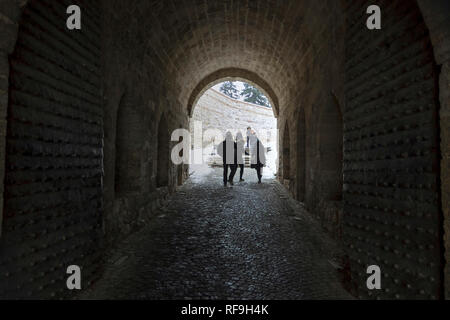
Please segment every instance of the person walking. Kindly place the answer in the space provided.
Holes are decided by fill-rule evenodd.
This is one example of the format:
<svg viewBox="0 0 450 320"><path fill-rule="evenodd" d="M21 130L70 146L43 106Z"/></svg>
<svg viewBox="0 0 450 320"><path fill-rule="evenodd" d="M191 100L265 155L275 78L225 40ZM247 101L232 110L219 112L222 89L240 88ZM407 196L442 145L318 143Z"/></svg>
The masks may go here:
<svg viewBox="0 0 450 320"><path fill-rule="evenodd" d="M236 143L233 138L231 132L227 132L226 135L225 140L220 143L217 148L217 152L223 159L223 180L225 188L229 182L231 186L235 183L233 183L234 176L237 170L236 159L236 151L237 147ZM230 174L228 177L228 169L230 169Z"/></svg>
<svg viewBox="0 0 450 320"><path fill-rule="evenodd" d="M240 180L238 181L242 182L246 180L243 179L244 167L245 163L244 163L245 143L243 136L241 132L238 132L236 136L237 154L237 166L239 166L240 170Z"/></svg>
<svg viewBox="0 0 450 320"><path fill-rule="evenodd" d="M251 127L247 127L246 135L247 137L247 147L250 147L250 142L249 144L250 138L251 134L252 136L252 131Z"/></svg>
<svg viewBox="0 0 450 320"><path fill-rule="evenodd" d="M254 139L251 140L250 148L251 150L251 168L255 169L257 174L259 184L261 183L262 175L262 168L266 165L265 148L264 146L257 137L255 133L254 135Z"/></svg>

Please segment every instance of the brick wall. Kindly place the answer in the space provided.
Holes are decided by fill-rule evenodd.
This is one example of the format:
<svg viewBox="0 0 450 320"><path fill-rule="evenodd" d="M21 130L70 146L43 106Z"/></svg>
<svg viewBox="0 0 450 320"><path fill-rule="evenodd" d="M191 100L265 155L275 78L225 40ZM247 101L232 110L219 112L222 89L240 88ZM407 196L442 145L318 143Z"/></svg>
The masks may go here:
<svg viewBox="0 0 450 320"><path fill-rule="evenodd" d="M439 99L440 105L439 120L440 126L441 177L440 181L441 197L441 205L443 213L443 217L445 256L446 263L443 272L445 279L445 291L446 299L450 299L450 260L450 161L450 27L450 2L443 0L437 0L429 1L419 0L418 3L427 26L430 32L430 36L433 48L435 59L440 69L439 82Z"/></svg>
<svg viewBox="0 0 450 320"><path fill-rule="evenodd" d="M429 34L418 7L414 2L394 1L380 1L384 15L383 29L379 32L368 32L360 27L365 21L364 9L370 2L355 3L347 9L348 27L346 38L346 106L344 116L344 237L350 259L353 279L361 297L435 299L441 296L441 258L441 220L439 200L438 131L437 127L439 106L438 89L438 70L435 63ZM370 291L365 288L366 267L373 264L381 266L383 290Z"/></svg>
<svg viewBox="0 0 450 320"><path fill-rule="evenodd" d="M339 176L339 163L329 163L331 157L324 146L329 145L332 138L339 139L340 133L322 129L333 126L348 132L345 116L347 104L344 85L345 66L351 63L352 55L345 52L346 43L345 34L350 39L355 31L349 31L350 25L346 23L344 10L354 2L320 1L248 2L212 1L199 5L187 5L175 1L155 2L151 8L146 2L105 1L104 47L107 54L104 63L105 85L105 207L118 202L113 197L114 175L114 154L115 116L123 91L127 90L135 101L148 132L139 143L152 149L156 147L155 132L162 113L166 113L170 129L185 127L194 103L208 84L227 77L239 77L251 80L263 87L276 99L280 147L283 140L284 129L288 121L290 140L290 177L288 187L298 199L304 185L304 201L308 208L324 221L324 226L339 235L343 213L342 202L326 196L335 193L329 182L329 174ZM145 207L144 197L135 196L126 201L132 210L117 210L111 215L106 209L107 230L114 230L124 213ZM148 162L152 170L144 170L143 189L154 190L156 162L154 153L149 151ZM298 162L302 157L297 150L304 144L305 155L304 164ZM358 17L362 19L366 14L361 5ZM171 173L174 184L176 168L172 167ZM365 21L361 21L361 30L365 30ZM158 194L152 194L152 198L158 199ZM303 130L299 124L305 123ZM296 134L303 131L304 135Z"/></svg>
<svg viewBox="0 0 450 320"><path fill-rule="evenodd" d="M74 264L82 267L83 285L88 286L98 268L102 209L102 113L100 91L99 9L97 5L84 6L83 30L73 33L67 30L65 24L65 11L68 1L30 1L22 13L15 48L10 56L9 93L7 119L3 233L0 242L0 296L9 298L54 297L68 294L65 284L67 266Z"/></svg>
<svg viewBox="0 0 450 320"><path fill-rule="evenodd" d="M166 31L161 30L159 19L153 19L158 6L153 7L149 1L109 1L102 1L102 39L101 44L104 51L102 62L104 121L104 182L103 194L105 211L104 222L107 242L112 243L151 220L158 207L164 204L169 194L174 191L179 182L179 168L170 162L168 166L168 186L158 187L157 181L158 163L158 134L159 122L163 115L167 121L168 138L176 128L189 128L186 104L183 106L176 98L181 87L169 79L174 73L167 70L167 61L164 57L163 43L169 45L165 41ZM181 176L186 177L188 168L183 166ZM165 141L171 148L177 142ZM127 192L115 192L124 186ZM132 183L129 188L122 184ZM115 149L121 146L125 146L123 150ZM166 7L165 11L175 13ZM129 119L124 121L122 114ZM125 159L127 165L119 159ZM122 181L123 173L127 177ZM124 166L122 172L119 166Z"/></svg>
<svg viewBox="0 0 450 320"><path fill-rule="evenodd" d="M11 0L9 1L2 1L0 4L0 28L2 35L0 42L0 156L0 181L4 181L5 151L6 131L7 123L6 118L8 101L9 75L9 70L8 55L13 51L17 37L17 31L18 27L17 22L20 15L20 9L16 1ZM2 232L3 208L3 197L4 185L0 184L0 236Z"/></svg>
<svg viewBox="0 0 450 320"><path fill-rule="evenodd" d="M339 145L342 145L342 108L344 104L344 96L343 81L345 58L344 43L345 25L343 10L339 2L333 1L309 2L308 9L300 14L304 20L304 26L309 26L301 31L303 39L309 39L302 44L307 47L304 51L299 51L297 82L292 86L296 89L291 91L288 100L281 99L278 121L280 151L289 148L290 160L283 161L283 152L280 152L279 171L283 173L283 163L289 162L289 177L280 174L283 183L297 199L303 201L312 214L321 220L323 226L336 236L340 234L339 222L342 215L342 203L337 195L341 189L336 183L341 175L342 157L339 153ZM289 140L285 140L284 135L288 126ZM289 141L289 146L284 146L283 141ZM328 14L321 14L325 9Z"/></svg>
<svg viewBox="0 0 450 320"><path fill-rule="evenodd" d="M178 167L171 165L168 169L169 183L167 188L157 188L157 134L160 116L166 116L169 132L180 127L188 128L193 103L210 82L229 77L240 77L255 82L273 98L282 143L285 126L288 122L290 151L290 173L288 189L331 228L339 226L342 216L341 201L324 196L332 193L323 170L336 165L323 147L330 143L330 134L341 136L333 130L321 130L343 122L344 140L344 165L346 235L354 238L355 248L350 248L355 279L363 275L358 261L377 254L371 248L393 236L395 240L396 233L378 238L376 231L365 230L384 223L359 217L359 210L376 210L369 218L378 219L385 214L385 209L396 210L393 230L401 229L401 241L412 237L406 226L394 226L406 222L429 221L435 228L422 239L424 246L436 240L435 208L441 203L445 232L444 245L449 246L449 102L449 68L448 0L419 1L420 12L413 1L380 1L386 9L386 31L380 32L387 42L380 43L376 33L364 33L365 2L356 1L212 1L191 3L175 1L131 1L109 0L89 2L85 17L88 33L67 37L60 29L56 38L51 31L41 33L41 40L23 43L19 35L19 44L13 58L19 60L16 71L9 66L8 57L15 49L20 14L27 1L1 0L0 5L0 164L7 169L5 203L0 268L14 270L26 261L14 255L25 252L3 245L24 234L41 239L50 238L50 228L75 228L73 211L65 210L66 218L52 211L48 228L33 219L23 221L7 215L27 207L33 210L44 204L38 196L22 203L11 200L29 193L26 187L16 185L21 172L35 173L27 161L5 159L5 148L14 156L36 157L32 162L45 175L59 158L63 167L75 166L83 177L92 171L96 172L83 188L68 182L81 177L76 175L62 179L58 183L29 179L26 183L39 183L38 189L57 196L44 198L50 203L65 194L66 200L81 203L93 187L96 200L98 191L102 190L104 211L102 218L108 242L130 232L140 222L150 219L155 208L178 183ZM434 54L437 71L426 81L417 102L425 98L430 86L439 87L439 97L432 96L432 104L440 101L441 199L436 201L438 172L428 169L433 156L427 138L413 144L398 161L409 162L423 171L414 173L413 187L422 184L421 193L408 193L416 207L411 209L411 219L399 215L405 191L401 172L389 176L391 186L377 186L359 195L354 193L357 180L368 181L376 156L389 165L398 160L388 159L385 144L399 142L392 150L404 148L407 140L432 135L433 127L425 126L422 133L412 126L416 111L398 118L397 138L384 140L381 134L357 137L358 125L370 123L370 116L387 126L401 109L403 91L419 94L411 86L431 62L430 53ZM437 289L436 265L430 265L426 271L420 259L432 264L438 254L435 246L418 258L420 248L405 258L406 252L395 247L380 251L380 262L388 261L390 279L386 283L402 297L434 297ZM389 73L396 50L407 57L404 63L414 62L400 75L392 76L393 86L398 87L398 101L379 118L372 94L391 98L393 93L383 90L384 78L365 79L364 73L378 71L370 65L374 60ZM131 167L139 172L134 192L116 195L117 136L133 150L143 150ZM84 100L72 114L67 106L51 118L17 108L7 137L7 101L25 102L25 107L52 107L50 103L39 103L42 99L65 106L74 103L73 97ZM23 22L27 37L50 25L64 26L65 16L63 8L72 2L67 0L39 1L38 7L49 7L52 17L47 21L34 22L32 29ZM425 294L409 289L397 268L409 268L394 261L400 256L412 266L408 272L426 275ZM6 288L11 296L47 296L56 293L52 286L43 288L33 278L25 291L9 284ZM118 131L117 118L123 107L133 109L132 125ZM49 66L44 78L14 77L18 73L34 76L33 67ZM25 90L40 90L37 99L25 99L19 94ZM45 258L49 265L58 259L37 252L33 261ZM61 276L53 266L43 273L60 281ZM359 84L343 78L346 74L362 74ZM83 70L93 65L97 68L93 76L84 77ZM32 125L23 130L19 120L30 116ZM94 220L98 202L94 201L85 214L91 213ZM391 188L398 201L386 198L386 188ZM432 219L418 216L429 206ZM382 200L374 204L371 198L374 190ZM74 88L72 79L78 75L83 80ZM103 151L103 168L99 163L98 150ZM84 246L84 236L78 242L67 246ZM445 271L447 294L449 269L447 262ZM383 297L398 297L390 291L379 295ZM381 144L379 155L369 147ZM429 109L429 100L416 108ZM35 84L49 81L50 89ZM102 169L104 176L102 188L98 186ZM386 184L386 174L375 178ZM61 92L72 97L62 102ZM101 52L102 57L96 65L96 52ZM100 101L93 97L101 87ZM95 235L97 222L89 223ZM46 54L34 56L36 50L44 50ZM104 138L102 150L100 134L102 125ZM21 228L39 230L20 233ZM399 19L388 18L391 13L399 15ZM375 122L367 127L377 132ZM419 152L416 161L411 159L414 152ZM46 50L45 44L60 50ZM365 176L360 179L357 170L362 170ZM418 23L422 14L426 25ZM18 93L7 94L16 87ZM31 14L42 14L37 8ZM85 103L93 104L85 111ZM128 102L120 104L125 95ZM412 54L419 46L422 51ZM297 150L304 150L304 158ZM64 151L74 155L68 158Z"/></svg>
<svg viewBox="0 0 450 320"><path fill-rule="evenodd" d="M273 109L232 99L213 89L207 91L198 101L195 107L191 121L191 134L193 134L193 121L202 121L203 131L210 129L217 129L225 136L226 131L230 130L235 135L239 130L245 138L246 134L246 128L249 126L258 133L263 133L264 130L276 130L276 119L274 118ZM200 146L202 137L194 136L194 138Z"/></svg>

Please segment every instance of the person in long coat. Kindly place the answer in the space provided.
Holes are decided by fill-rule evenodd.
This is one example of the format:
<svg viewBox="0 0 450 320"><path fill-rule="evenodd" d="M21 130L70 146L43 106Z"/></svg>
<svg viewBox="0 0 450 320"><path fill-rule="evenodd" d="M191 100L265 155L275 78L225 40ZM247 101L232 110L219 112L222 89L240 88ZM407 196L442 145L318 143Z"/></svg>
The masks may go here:
<svg viewBox="0 0 450 320"><path fill-rule="evenodd" d="M240 180L241 182L245 180L243 178L244 168L244 156L243 158L245 151L245 142L243 136L241 132L238 132L236 136L237 152L237 164L240 169Z"/></svg>
<svg viewBox="0 0 450 320"><path fill-rule="evenodd" d="M233 185L233 181L237 168L236 161L237 163L236 155L236 151L237 147L236 143L233 138L231 132L227 132L225 140L220 143L217 148L217 152L223 159L223 178L224 186L226 187L228 182L231 185ZM230 174L228 178L228 169L230 169Z"/></svg>
<svg viewBox="0 0 450 320"><path fill-rule="evenodd" d="M251 145L250 143L251 157L251 168L255 169L257 173L258 181L258 183L261 183L262 175L262 168L266 165L265 148L264 146L258 138L254 134L254 138L250 139Z"/></svg>

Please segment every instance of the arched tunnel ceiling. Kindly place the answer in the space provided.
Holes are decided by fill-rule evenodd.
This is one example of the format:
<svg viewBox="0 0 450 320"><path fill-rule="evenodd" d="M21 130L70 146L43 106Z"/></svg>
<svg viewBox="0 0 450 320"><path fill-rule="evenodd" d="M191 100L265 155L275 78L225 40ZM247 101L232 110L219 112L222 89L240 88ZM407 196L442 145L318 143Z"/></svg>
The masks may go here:
<svg viewBox="0 0 450 320"><path fill-rule="evenodd" d="M265 82L273 93L272 99L276 99L281 106L291 101L298 93L295 86L301 76L304 65L304 56L311 53L311 42L308 37L307 14L313 11L327 6L317 5L315 1L286 0L282 1L261 0L257 1L215 0L204 1L166 0L154 1L140 12L148 17L145 28L150 31L146 54L159 60L164 64L168 82L178 91L178 101L188 108L189 100L197 86L220 69L240 69L256 75ZM246 79L258 84L257 79ZM316 14L313 21L320 20Z"/></svg>

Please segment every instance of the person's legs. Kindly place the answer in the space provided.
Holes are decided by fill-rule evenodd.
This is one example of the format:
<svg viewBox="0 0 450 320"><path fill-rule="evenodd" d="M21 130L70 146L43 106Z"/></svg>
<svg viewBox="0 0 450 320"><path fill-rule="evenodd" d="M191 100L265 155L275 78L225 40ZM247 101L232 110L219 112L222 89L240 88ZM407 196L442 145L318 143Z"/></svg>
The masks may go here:
<svg viewBox="0 0 450 320"><path fill-rule="evenodd" d="M226 186L228 181L227 179L228 175L228 166L229 165L225 164L223 166L223 176L224 186Z"/></svg>
<svg viewBox="0 0 450 320"><path fill-rule="evenodd" d="M258 182L261 183L261 177L262 179L261 171L261 167L259 166L255 169L257 170Z"/></svg>
<svg viewBox="0 0 450 320"><path fill-rule="evenodd" d="M231 173L230 171L229 181L232 186L233 184L233 182L234 176L237 170L237 165L230 165L230 169Z"/></svg>
<svg viewBox="0 0 450 320"><path fill-rule="evenodd" d="M240 169L240 181L244 181L243 178L244 168L244 164L241 164L239 165Z"/></svg>

